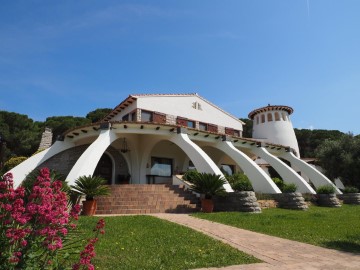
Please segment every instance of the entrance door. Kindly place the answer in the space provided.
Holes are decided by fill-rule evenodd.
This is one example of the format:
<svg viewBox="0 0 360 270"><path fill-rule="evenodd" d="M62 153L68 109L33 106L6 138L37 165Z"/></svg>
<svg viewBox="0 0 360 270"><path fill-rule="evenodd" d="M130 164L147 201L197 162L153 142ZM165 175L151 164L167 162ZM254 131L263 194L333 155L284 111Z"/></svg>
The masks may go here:
<svg viewBox="0 0 360 270"><path fill-rule="evenodd" d="M107 184L111 185L112 175L112 161L110 157L106 154L103 154L94 172L94 176L100 176L107 180Z"/></svg>

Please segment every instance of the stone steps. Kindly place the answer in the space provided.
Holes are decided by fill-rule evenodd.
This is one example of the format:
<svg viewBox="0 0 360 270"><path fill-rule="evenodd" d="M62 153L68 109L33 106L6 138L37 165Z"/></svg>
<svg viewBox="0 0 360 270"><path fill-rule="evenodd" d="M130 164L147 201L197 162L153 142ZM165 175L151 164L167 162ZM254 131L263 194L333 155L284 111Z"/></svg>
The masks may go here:
<svg viewBox="0 0 360 270"><path fill-rule="evenodd" d="M97 209L96 214L136 214L159 213L182 213L195 212L200 210L199 199L193 194L187 191L186 192L182 186L174 186L167 184L161 184L145 185L139 184L141 185L118 185L110 186L111 195L97 198Z"/></svg>

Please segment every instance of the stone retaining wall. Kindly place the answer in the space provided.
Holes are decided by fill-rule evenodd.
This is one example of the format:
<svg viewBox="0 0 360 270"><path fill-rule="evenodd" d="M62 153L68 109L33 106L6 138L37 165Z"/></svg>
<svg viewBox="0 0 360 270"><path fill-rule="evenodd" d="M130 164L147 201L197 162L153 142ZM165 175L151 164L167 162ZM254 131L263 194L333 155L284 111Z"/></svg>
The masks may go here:
<svg viewBox="0 0 360 270"><path fill-rule="evenodd" d="M271 200L270 199L266 200L257 200L257 201L259 205L262 209L271 208L276 208L278 204L275 200Z"/></svg>
<svg viewBox="0 0 360 270"><path fill-rule="evenodd" d="M237 192L229 193L225 196L224 197L218 196L213 197L214 203L214 211L230 211L249 212L260 213L261 209L257 201L255 194L255 192L249 191L245 191L241 192Z"/></svg>

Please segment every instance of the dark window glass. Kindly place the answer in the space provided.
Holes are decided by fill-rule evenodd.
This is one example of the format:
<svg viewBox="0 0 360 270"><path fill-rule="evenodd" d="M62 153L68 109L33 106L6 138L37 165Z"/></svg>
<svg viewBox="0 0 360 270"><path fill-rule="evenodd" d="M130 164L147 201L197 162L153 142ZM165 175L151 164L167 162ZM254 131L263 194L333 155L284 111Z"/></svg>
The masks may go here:
<svg viewBox="0 0 360 270"><path fill-rule="evenodd" d="M133 112L131 115L131 121L137 121L136 116L136 112Z"/></svg>
<svg viewBox="0 0 360 270"><path fill-rule="evenodd" d="M233 165L225 164L221 164L221 171L224 172L229 175L233 175L235 171L235 166Z"/></svg>
<svg viewBox="0 0 360 270"><path fill-rule="evenodd" d="M122 119L124 121L128 121L129 119L129 114L127 114L123 116Z"/></svg>
<svg viewBox="0 0 360 270"><path fill-rule="evenodd" d="M195 128L195 122L193 121L189 121L188 119L187 123L187 127L194 128Z"/></svg>
<svg viewBox="0 0 360 270"><path fill-rule="evenodd" d="M199 125L199 129L202 130L207 131L208 127L207 129L207 124L205 123L201 123L200 121Z"/></svg>
<svg viewBox="0 0 360 270"><path fill-rule="evenodd" d="M172 163L173 163L172 159L166 158L152 157L151 160L151 175L163 176L168 177L172 176Z"/></svg>
<svg viewBox="0 0 360 270"><path fill-rule="evenodd" d="M152 114L153 116L152 112L148 111L146 111L142 110L141 113L141 121L144 122L152 122L153 119Z"/></svg>

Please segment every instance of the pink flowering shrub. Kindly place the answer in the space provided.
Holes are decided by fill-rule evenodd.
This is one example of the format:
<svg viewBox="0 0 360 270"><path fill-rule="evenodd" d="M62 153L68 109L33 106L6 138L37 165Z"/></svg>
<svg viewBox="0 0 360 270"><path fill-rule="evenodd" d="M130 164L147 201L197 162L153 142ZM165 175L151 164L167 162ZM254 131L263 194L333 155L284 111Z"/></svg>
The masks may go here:
<svg viewBox="0 0 360 270"><path fill-rule="evenodd" d="M75 205L69 210L67 194L61 190L62 186L61 181L51 181L49 169L41 169L34 184L27 195L23 187L13 188L13 179L11 173L4 175L0 181L0 269L69 269L70 265L69 256L79 248L77 239L70 239L69 232L75 229L76 225L74 221L78 219L78 215L80 211L80 205ZM74 264L74 269L79 269L80 265L88 267L83 269L93 269L91 263L91 259L95 254L93 250L94 244L97 240L97 235L95 239L87 245L85 249L92 257L85 259L78 264ZM96 229L98 233L103 231L103 221L100 220Z"/></svg>
<svg viewBox="0 0 360 270"><path fill-rule="evenodd" d="M80 253L80 261L77 263L73 265L73 270L86 269L91 270L95 269L93 264L91 263L91 259L96 256L94 244L98 241L98 233L103 234L105 233L104 229L105 225L105 221L101 218L97 223L95 230L96 234L94 238L89 240L87 245L86 245L84 250Z"/></svg>

